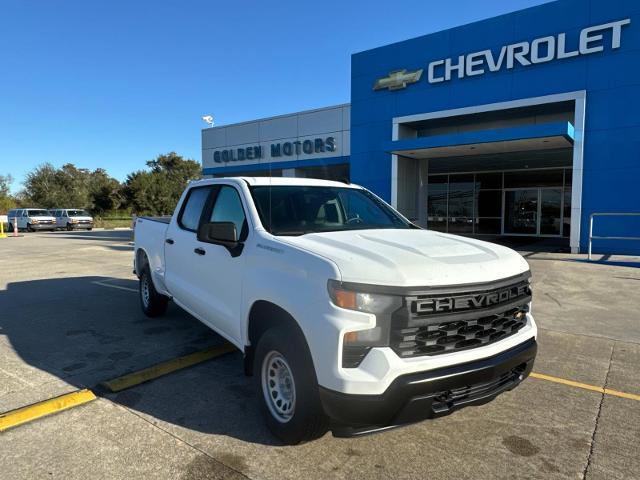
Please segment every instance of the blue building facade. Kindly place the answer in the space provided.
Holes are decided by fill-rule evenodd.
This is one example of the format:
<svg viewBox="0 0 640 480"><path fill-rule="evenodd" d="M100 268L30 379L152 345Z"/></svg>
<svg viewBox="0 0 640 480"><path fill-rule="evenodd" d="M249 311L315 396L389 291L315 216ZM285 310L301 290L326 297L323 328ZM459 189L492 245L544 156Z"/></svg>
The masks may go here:
<svg viewBox="0 0 640 480"><path fill-rule="evenodd" d="M203 173L216 176L233 174L305 176L350 180L371 189L417 223L430 229L492 240L499 237L515 237L556 242L576 253L587 251L591 215L601 213L640 213L640 0L561 0L551 3L354 54L351 67L351 103L338 106L203 130ZM624 216L596 216L593 232L595 236L640 237L640 217ZM640 254L640 240L595 240L594 252ZM331 149L313 150L293 147L330 140ZM255 144L264 155L247 160L244 151ZM279 145L289 146L289 156L269 156Z"/></svg>
<svg viewBox="0 0 640 480"><path fill-rule="evenodd" d="M598 212L640 212L640 3L636 0L562 0L352 55L351 104L351 180L373 190L418 220L443 231L471 234L554 236L570 239L572 251L586 251L590 214ZM639 223L632 217L596 218L594 235L640 236ZM595 241L594 251L640 254L639 241ZM491 209L488 197L502 205ZM502 186L496 176L502 171Z"/></svg>

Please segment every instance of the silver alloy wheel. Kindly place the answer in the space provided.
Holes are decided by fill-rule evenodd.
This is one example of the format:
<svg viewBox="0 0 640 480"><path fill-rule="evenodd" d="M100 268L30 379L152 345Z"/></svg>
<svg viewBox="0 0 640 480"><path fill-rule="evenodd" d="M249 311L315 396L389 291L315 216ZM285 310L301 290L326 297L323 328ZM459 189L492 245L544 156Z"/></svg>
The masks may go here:
<svg viewBox="0 0 640 480"><path fill-rule="evenodd" d="M294 378L291 370L285 358L278 351L271 351L265 357L262 364L262 370L261 374L263 395L268 408L272 416L280 423L286 423L294 416L296 397Z"/></svg>
<svg viewBox="0 0 640 480"><path fill-rule="evenodd" d="M142 300L146 308L147 306L148 308L150 301L150 294L149 277L146 273L142 278L141 287Z"/></svg>

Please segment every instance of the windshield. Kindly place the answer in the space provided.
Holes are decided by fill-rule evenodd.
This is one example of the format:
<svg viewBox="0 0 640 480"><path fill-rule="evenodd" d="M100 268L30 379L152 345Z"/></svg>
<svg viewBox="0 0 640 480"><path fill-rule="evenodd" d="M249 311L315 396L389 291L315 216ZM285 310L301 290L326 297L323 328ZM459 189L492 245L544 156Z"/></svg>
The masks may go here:
<svg viewBox="0 0 640 480"><path fill-rule="evenodd" d="M302 235L308 233L365 229L409 229L413 226L369 192L365 190L350 188L315 186L258 186L250 188L265 230L275 235Z"/></svg>
<svg viewBox="0 0 640 480"><path fill-rule="evenodd" d="M27 215L27 216L32 217L52 216L51 215L47 210L28 210Z"/></svg>
<svg viewBox="0 0 640 480"><path fill-rule="evenodd" d="M69 217L80 216L90 216L90 215L87 211L83 210L69 210L67 211Z"/></svg>

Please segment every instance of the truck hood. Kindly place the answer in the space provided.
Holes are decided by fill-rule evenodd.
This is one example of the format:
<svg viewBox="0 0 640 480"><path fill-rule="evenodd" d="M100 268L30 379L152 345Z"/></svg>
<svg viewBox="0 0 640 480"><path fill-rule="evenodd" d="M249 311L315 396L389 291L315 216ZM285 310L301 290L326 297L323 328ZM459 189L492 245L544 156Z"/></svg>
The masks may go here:
<svg viewBox="0 0 640 480"><path fill-rule="evenodd" d="M383 285L408 286L412 287L454 285L488 282L513 276L529 270L529 266L522 256L511 249L484 241L426 230L378 229L306 234L298 237L279 237L281 241L322 256L334 262L339 268L343 281Z"/></svg>

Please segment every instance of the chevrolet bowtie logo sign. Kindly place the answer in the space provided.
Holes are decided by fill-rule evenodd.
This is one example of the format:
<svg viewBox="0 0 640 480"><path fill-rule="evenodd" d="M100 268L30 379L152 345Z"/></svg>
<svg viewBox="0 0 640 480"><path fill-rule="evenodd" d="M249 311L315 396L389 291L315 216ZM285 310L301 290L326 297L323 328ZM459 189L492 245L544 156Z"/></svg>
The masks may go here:
<svg viewBox="0 0 640 480"><path fill-rule="evenodd" d="M408 84L419 82L423 72L423 68L409 73L406 69L399 70L390 72L388 76L378 79L374 85L373 89L376 90L387 89L391 91L406 88Z"/></svg>

